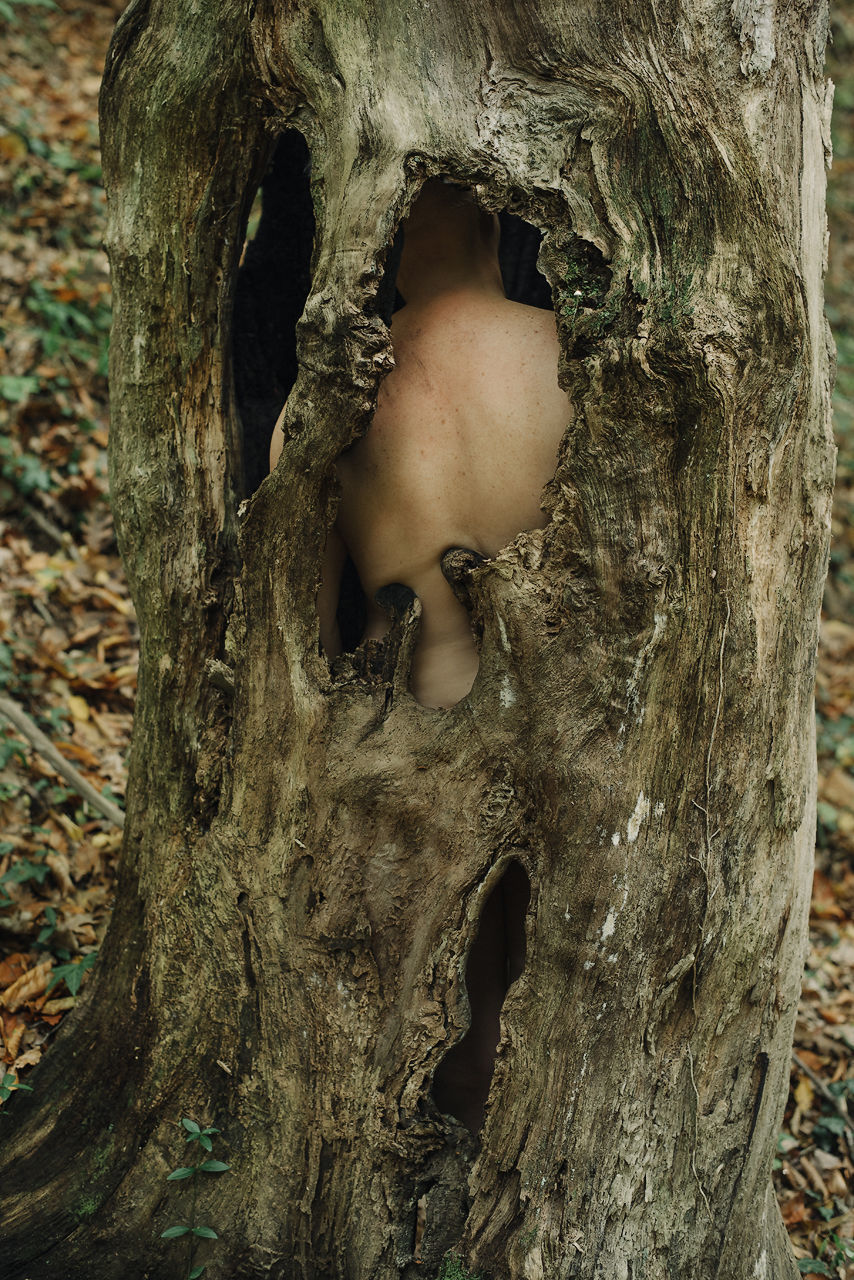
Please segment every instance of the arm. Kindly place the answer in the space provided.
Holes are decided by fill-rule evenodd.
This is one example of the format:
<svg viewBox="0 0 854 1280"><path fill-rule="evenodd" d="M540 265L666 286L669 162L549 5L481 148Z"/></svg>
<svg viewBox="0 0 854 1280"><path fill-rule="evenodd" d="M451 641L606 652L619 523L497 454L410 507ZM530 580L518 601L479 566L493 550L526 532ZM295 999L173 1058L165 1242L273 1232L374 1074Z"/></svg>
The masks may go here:
<svg viewBox="0 0 854 1280"><path fill-rule="evenodd" d="M282 451L284 440L282 426L285 414L285 405L277 419L272 436L270 446L269 461L270 471L274 470Z"/></svg>

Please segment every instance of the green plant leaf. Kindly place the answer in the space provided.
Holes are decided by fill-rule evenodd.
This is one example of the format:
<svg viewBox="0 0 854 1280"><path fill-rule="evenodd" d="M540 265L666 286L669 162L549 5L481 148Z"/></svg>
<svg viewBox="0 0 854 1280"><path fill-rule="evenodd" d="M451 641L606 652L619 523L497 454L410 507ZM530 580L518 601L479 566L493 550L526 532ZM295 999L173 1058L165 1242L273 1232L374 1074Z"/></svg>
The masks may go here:
<svg viewBox="0 0 854 1280"><path fill-rule="evenodd" d="M166 1239L175 1239L189 1234L190 1230L189 1226L181 1226L177 1225L168 1228L161 1233L161 1238Z"/></svg>
<svg viewBox="0 0 854 1280"><path fill-rule="evenodd" d="M206 1161L198 1167L200 1170L206 1173L219 1173L229 1170L231 1166L220 1160L212 1159Z"/></svg>
<svg viewBox="0 0 854 1280"><path fill-rule="evenodd" d="M49 993L60 981L64 981L67 989L72 996L76 996L80 990L85 974L94 964L97 958L97 950L86 955L78 962L57 966L52 972L47 989Z"/></svg>
<svg viewBox="0 0 854 1280"><path fill-rule="evenodd" d="M197 1237L207 1239L218 1239L218 1235L212 1228L204 1226L192 1227L192 1234Z"/></svg>
<svg viewBox="0 0 854 1280"><path fill-rule="evenodd" d="M815 1130L824 1130L835 1135L840 1135L844 1133L846 1128L846 1122L842 1116L834 1115L829 1116L823 1116L815 1123Z"/></svg>
<svg viewBox="0 0 854 1280"><path fill-rule="evenodd" d="M17 402L25 401L38 390L40 379L35 376L25 376L3 375L0 379L0 396L8 401Z"/></svg>
<svg viewBox="0 0 854 1280"><path fill-rule="evenodd" d="M824 1276L832 1276L832 1273L825 1263L819 1260L807 1259L799 1259L797 1263L800 1273Z"/></svg>
<svg viewBox="0 0 854 1280"><path fill-rule="evenodd" d="M212 1151L212 1143L210 1137L208 1137L206 1133L203 1132L199 1134L198 1140L203 1149L208 1152Z"/></svg>
<svg viewBox="0 0 854 1280"><path fill-rule="evenodd" d="M196 1167L179 1167L172 1171L167 1177L167 1181L175 1181L193 1177L197 1171Z"/></svg>
<svg viewBox="0 0 854 1280"><path fill-rule="evenodd" d="M187 1280L198 1280L198 1278L205 1270L207 1264L203 1263L202 1264L195 1266L189 1273Z"/></svg>
<svg viewBox="0 0 854 1280"><path fill-rule="evenodd" d="M197 1138L201 1133L200 1127L196 1122L189 1118L183 1116L181 1123L183 1126L191 1136L191 1138Z"/></svg>

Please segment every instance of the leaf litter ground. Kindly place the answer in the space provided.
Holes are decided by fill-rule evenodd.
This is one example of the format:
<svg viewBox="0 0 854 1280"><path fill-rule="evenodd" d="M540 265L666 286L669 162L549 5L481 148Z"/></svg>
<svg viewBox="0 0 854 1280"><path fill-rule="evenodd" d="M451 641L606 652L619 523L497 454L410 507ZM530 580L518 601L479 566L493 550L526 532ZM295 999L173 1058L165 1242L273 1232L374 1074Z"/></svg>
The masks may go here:
<svg viewBox="0 0 854 1280"><path fill-rule="evenodd" d="M137 630L117 551L107 494L106 449L109 415L105 373L111 292L103 247L104 205L97 137L97 97L103 60L120 2L0 0L0 19L6 26L0 54L0 188L3 210L0 232L0 695L14 699L85 779L121 805L136 683ZM802 1273L854 1280L854 1129L847 1110L854 1091L854 467L854 130L854 0L836 5L828 69L837 85L833 167L829 192L831 247L826 306L836 335L840 363L834 404L840 452L830 573L826 592L818 675L819 816L809 955L796 1032L790 1091L774 1174L780 1204ZM109 921L120 842L120 831L90 806L5 720L0 725L0 1107L22 1086L76 999Z"/></svg>

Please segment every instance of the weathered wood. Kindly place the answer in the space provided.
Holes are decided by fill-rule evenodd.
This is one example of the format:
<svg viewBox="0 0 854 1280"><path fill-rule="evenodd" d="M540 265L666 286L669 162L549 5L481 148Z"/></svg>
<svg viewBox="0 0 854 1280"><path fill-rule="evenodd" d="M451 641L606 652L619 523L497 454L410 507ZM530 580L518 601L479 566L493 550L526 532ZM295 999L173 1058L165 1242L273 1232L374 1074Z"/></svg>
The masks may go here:
<svg viewBox="0 0 854 1280"><path fill-rule="evenodd" d="M506 4L504 0L294 4L135 0L116 29L102 109L114 287L112 477L118 529L142 631L141 671L118 911L83 1012L41 1067L0 1160L4 1230L12 1277L173 1276L176 1261L158 1233L180 1217L180 1193L163 1181L181 1155L175 1122L186 1113L222 1127L234 1173L204 1188L204 1216L222 1235L215 1255L223 1276L377 1280L433 1274L449 1250L482 1276L510 1280L779 1280L797 1275L769 1182L803 959L814 816L813 673L833 466L822 286L828 94L822 76L825 6L773 10L759 0ZM379 380L390 365L388 334L372 307L387 247L423 176L442 173L476 186L486 207L514 209L541 229L563 346L561 376L575 408L547 500L550 524L458 576L481 639L481 667L471 695L449 711L420 707L406 689L419 609L403 610L385 647L329 666L319 654L314 599L325 530L334 515L334 458L369 423ZM231 303L245 217L275 135L287 124L307 137L318 231L282 461L238 515L241 463L228 367ZM463 969L484 900L513 860L531 880L526 969L508 995L486 1123L477 1144L431 1102L431 1075L467 1025ZM420 1265L413 1257L417 1200L427 1199Z"/></svg>

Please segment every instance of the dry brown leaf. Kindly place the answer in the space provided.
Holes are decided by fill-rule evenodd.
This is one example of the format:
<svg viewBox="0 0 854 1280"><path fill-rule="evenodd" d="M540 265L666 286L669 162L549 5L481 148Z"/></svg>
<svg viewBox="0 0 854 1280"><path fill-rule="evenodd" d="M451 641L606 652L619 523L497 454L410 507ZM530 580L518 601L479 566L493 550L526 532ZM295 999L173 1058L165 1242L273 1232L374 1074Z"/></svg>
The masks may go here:
<svg viewBox="0 0 854 1280"><path fill-rule="evenodd" d="M30 962L30 957L23 953L17 952L0 962L0 990L7 988L25 972Z"/></svg>
<svg viewBox="0 0 854 1280"><path fill-rule="evenodd" d="M64 813L52 811L51 815L73 842L76 843L82 840L83 836L82 828L72 819ZM61 744L66 746L69 744Z"/></svg>
<svg viewBox="0 0 854 1280"><path fill-rule="evenodd" d="M820 1148L816 1148L811 1157L812 1161L823 1175L831 1171L842 1167L842 1162L839 1157Z"/></svg>
<svg viewBox="0 0 854 1280"><path fill-rule="evenodd" d="M813 915L821 919L831 919L840 920L845 918L845 913L838 901L834 886L828 876L818 869L814 872L811 908Z"/></svg>
<svg viewBox="0 0 854 1280"><path fill-rule="evenodd" d="M799 1051L799 1058L817 1074L821 1074L827 1067L827 1060L807 1048Z"/></svg>
<svg viewBox="0 0 854 1280"><path fill-rule="evenodd" d="M787 1161L783 1161L782 1168L785 1177L791 1186L802 1191L806 1190L808 1186L806 1179Z"/></svg>
<svg viewBox="0 0 854 1280"><path fill-rule="evenodd" d="M76 997L72 996L68 996L47 1001L42 1007L40 1012L42 1017L49 1018L67 1011L75 1007L76 1003Z"/></svg>
<svg viewBox="0 0 854 1280"><path fill-rule="evenodd" d="M71 717L75 722L80 722L85 723L89 717L89 707L87 701L79 695L73 694L68 697L68 710ZM95 762L97 765L97 758Z"/></svg>
<svg viewBox="0 0 854 1280"><path fill-rule="evenodd" d="M854 812L854 779L849 771L837 765L822 781L820 788L821 798L838 809L846 809Z"/></svg>
<svg viewBox="0 0 854 1280"><path fill-rule="evenodd" d="M25 1022L22 1020L15 1023L9 1032L4 1036L4 1060L11 1065L17 1057L20 1045L26 1026Z"/></svg>
<svg viewBox="0 0 854 1280"><path fill-rule="evenodd" d="M49 868L60 892L64 895L73 893L74 885L71 877L68 859L64 854L52 853L46 856L44 861Z"/></svg>
<svg viewBox="0 0 854 1280"><path fill-rule="evenodd" d="M812 1188L826 1201L829 1197L828 1189L821 1175L815 1166L806 1156L802 1156L800 1162L800 1166L808 1181Z"/></svg>
<svg viewBox="0 0 854 1280"><path fill-rule="evenodd" d="M804 1191L800 1190L780 1207L784 1221L788 1227L808 1220L810 1213L806 1210Z"/></svg>
<svg viewBox="0 0 854 1280"><path fill-rule="evenodd" d="M794 1091L794 1095L797 1106L800 1111L808 1111L812 1106L814 1099L814 1089L811 1080L806 1076L802 1076L799 1081Z"/></svg>
<svg viewBox="0 0 854 1280"><path fill-rule="evenodd" d="M41 1058L43 1051L41 1047L34 1047L28 1049L16 1058L13 1065L14 1070L18 1071L31 1066L37 1065Z"/></svg>
<svg viewBox="0 0 854 1280"><path fill-rule="evenodd" d="M15 1012L26 1002L39 996L46 990L53 965L52 957L23 974L0 995L0 1002L11 1012Z"/></svg>

